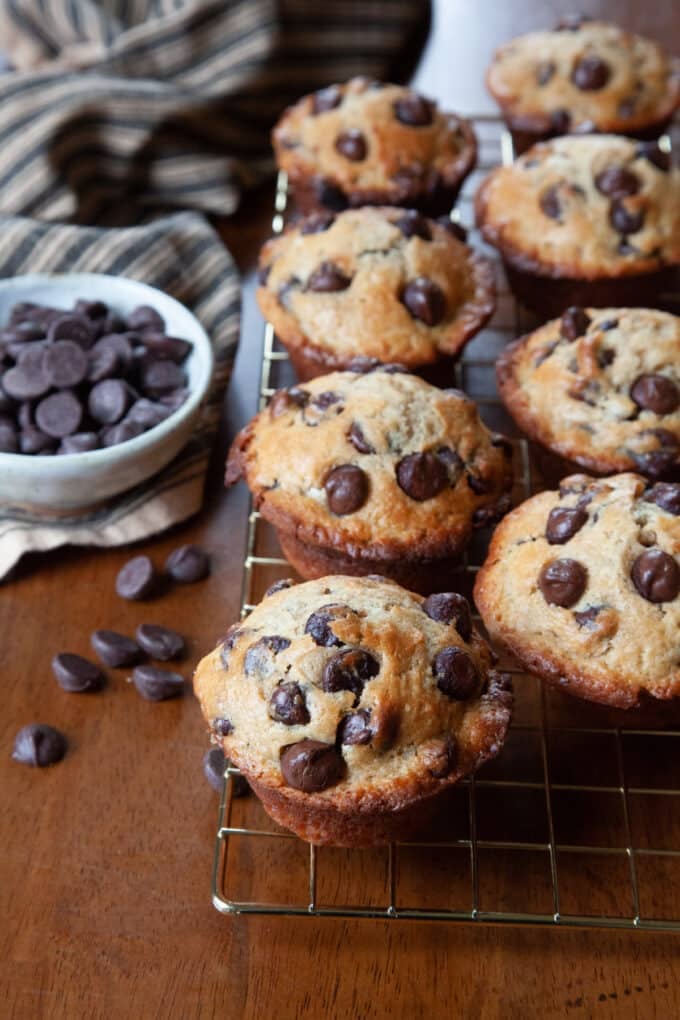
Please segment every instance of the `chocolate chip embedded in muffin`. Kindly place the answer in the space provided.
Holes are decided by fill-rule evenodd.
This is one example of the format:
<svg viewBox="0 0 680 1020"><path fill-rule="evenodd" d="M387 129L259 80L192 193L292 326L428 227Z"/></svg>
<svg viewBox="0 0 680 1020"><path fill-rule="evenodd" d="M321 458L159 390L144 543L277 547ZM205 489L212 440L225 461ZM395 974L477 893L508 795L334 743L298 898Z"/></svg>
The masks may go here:
<svg viewBox="0 0 680 1020"><path fill-rule="evenodd" d="M674 412L680 405L680 392L677 386L672 380L665 376L657 374L643 374L636 379L631 388L631 397L640 408L652 411L659 415L665 415Z"/></svg>
<svg viewBox="0 0 680 1020"><path fill-rule="evenodd" d="M657 483L650 488L644 497L645 501L652 502L659 506L659 507L675 516L680 516L680 484L662 483Z"/></svg>
<svg viewBox="0 0 680 1020"><path fill-rule="evenodd" d="M432 231L427 219L415 210L406 210L403 215L399 216L394 222L395 226L399 228L404 236L408 238L416 236L426 241L432 241Z"/></svg>
<svg viewBox="0 0 680 1020"><path fill-rule="evenodd" d="M413 453L404 458L397 464L396 475L399 486L409 497L417 501L422 502L436 497L448 484L448 473L444 460L430 450L422 453Z"/></svg>
<svg viewBox="0 0 680 1020"><path fill-rule="evenodd" d="M547 603L567 608L576 603L581 597L587 585L587 573L583 565L573 559L565 558L551 561L543 566L539 574L538 585Z"/></svg>
<svg viewBox="0 0 680 1020"><path fill-rule="evenodd" d="M327 476L324 485L327 497L329 509L336 515L341 516L354 513L362 507L368 498L369 490L368 477L362 469L355 465L341 465L331 470Z"/></svg>
<svg viewBox="0 0 680 1020"><path fill-rule="evenodd" d="M362 648L349 648L335 654L325 665L322 680L322 687L326 692L351 691L354 695L358 702L366 682L379 674L380 670L380 664L373 654Z"/></svg>
<svg viewBox="0 0 680 1020"><path fill-rule="evenodd" d="M438 689L447 697L453 700L467 700L475 692L479 680L473 660L467 652L457 646L450 646L443 649L438 653L433 661L432 669Z"/></svg>
<svg viewBox="0 0 680 1020"><path fill-rule="evenodd" d="M370 709L359 709L344 716L339 723L336 735L336 742L341 745L364 745L370 743L374 735L370 723Z"/></svg>
<svg viewBox="0 0 680 1020"><path fill-rule="evenodd" d="M464 641L468 641L472 632L472 621L469 603L465 597L457 593L450 592L429 595L423 603L422 608L431 619L444 624L453 624Z"/></svg>
<svg viewBox="0 0 680 1020"><path fill-rule="evenodd" d="M588 514L581 508L556 507L551 510L546 526L546 538L550 545L567 543L581 528L588 521Z"/></svg>
<svg viewBox="0 0 680 1020"><path fill-rule="evenodd" d="M433 281L424 277L418 277L407 284L403 291L401 299L403 303L413 317L431 327L436 326L443 320L446 314L446 300L440 287Z"/></svg>
<svg viewBox="0 0 680 1020"><path fill-rule="evenodd" d="M362 132L357 129L352 129L343 132L336 138L335 147L338 152L346 158L354 162L362 161L366 158L368 150L366 139Z"/></svg>
<svg viewBox="0 0 680 1020"><path fill-rule="evenodd" d="M611 74L610 66L602 59L596 55L585 55L577 61L572 71L571 80L576 87L585 91L601 90L608 82Z"/></svg>
<svg viewBox="0 0 680 1020"><path fill-rule="evenodd" d="M330 262L324 262L309 277L307 285L307 289L316 293L331 293L345 290L351 285L351 279L345 275L339 267Z"/></svg>
<svg viewBox="0 0 680 1020"><path fill-rule="evenodd" d="M315 740L305 739L282 749L281 757L281 771L286 784L305 793L317 793L337 784L342 779L344 771L344 763L341 755L334 746Z"/></svg>
<svg viewBox="0 0 680 1020"><path fill-rule="evenodd" d="M280 684L274 689L269 702L269 714L271 718L288 726L307 724L311 720L302 689L296 682L285 682Z"/></svg>
<svg viewBox="0 0 680 1020"><path fill-rule="evenodd" d="M421 127L430 125L433 120L433 105L422 96L413 93L397 99L394 104L394 113L398 121L410 127Z"/></svg>
<svg viewBox="0 0 680 1020"><path fill-rule="evenodd" d="M570 306L563 314L561 319L560 332L562 336L571 341L575 341L587 331L591 321L587 313L581 308L574 306Z"/></svg>
<svg viewBox="0 0 680 1020"><path fill-rule="evenodd" d="M333 604L325 606L311 614L306 622L304 630L306 634L310 634L316 644L323 647L342 646L342 640L335 635L331 627L332 621L346 616L352 613L350 607L341 604L337 605Z"/></svg>
<svg viewBox="0 0 680 1020"><path fill-rule="evenodd" d="M636 588L642 597L653 603L666 603L675 599L680 591L680 569L675 558L660 549L648 549L637 557L631 566L631 577Z"/></svg>

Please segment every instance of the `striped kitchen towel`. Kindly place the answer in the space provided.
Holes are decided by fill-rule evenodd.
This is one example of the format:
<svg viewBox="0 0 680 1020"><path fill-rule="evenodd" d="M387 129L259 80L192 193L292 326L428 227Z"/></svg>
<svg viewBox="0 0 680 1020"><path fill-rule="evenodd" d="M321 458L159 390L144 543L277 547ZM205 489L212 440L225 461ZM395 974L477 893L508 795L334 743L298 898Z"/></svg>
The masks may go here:
<svg viewBox="0 0 680 1020"><path fill-rule="evenodd" d="M283 107L305 92L358 73L403 80L428 20L428 0L245 0L0 0L0 44L12 70L0 70L0 278L28 272L101 271L142 280L175 296L197 315L214 342L217 370L201 421L189 446L156 477L92 513L65 518L8 506L0 507L0 578L27 552L71 544L114 546L142 539L190 516L201 507L206 468L239 333L239 283L234 263L205 216L232 214L244 192L272 172L269 131Z"/></svg>

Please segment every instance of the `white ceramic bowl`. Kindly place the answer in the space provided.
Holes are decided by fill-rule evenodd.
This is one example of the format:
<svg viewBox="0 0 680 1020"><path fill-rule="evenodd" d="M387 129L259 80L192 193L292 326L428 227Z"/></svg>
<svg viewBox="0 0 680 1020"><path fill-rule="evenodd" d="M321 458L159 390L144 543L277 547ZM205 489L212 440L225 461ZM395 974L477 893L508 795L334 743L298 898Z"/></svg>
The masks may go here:
<svg viewBox="0 0 680 1020"><path fill-rule="evenodd" d="M71 310L77 298L103 301L115 312L126 316L138 305L150 305L164 317L168 334L191 341L193 348L184 363L190 393L185 402L163 422L137 437L115 446L76 454L47 456L0 453L0 504L20 505L63 511L95 505L145 480L171 461L190 438L213 373L213 353L209 338L196 318L176 300L154 287L129 279L94 273L74 273L54 275L28 275L0 281L0 329L7 323L12 306L20 302L33 302Z"/></svg>

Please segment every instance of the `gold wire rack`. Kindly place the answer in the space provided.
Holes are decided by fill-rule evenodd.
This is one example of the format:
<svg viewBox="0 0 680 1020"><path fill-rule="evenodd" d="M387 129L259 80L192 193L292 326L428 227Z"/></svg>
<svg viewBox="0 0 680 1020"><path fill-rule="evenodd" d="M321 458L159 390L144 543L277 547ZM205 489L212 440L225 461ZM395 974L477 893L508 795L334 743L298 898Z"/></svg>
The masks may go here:
<svg viewBox="0 0 680 1020"><path fill-rule="evenodd" d="M212 903L221 913L523 924L680 931L680 717L646 717L590 705L545 686L507 659L501 666L513 673L517 708L501 757L455 789L444 826L434 837L374 850L344 850L310 846L271 822L254 797L233 797L235 768L227 767L220 800L212 878ZM475 398L488 425L511 436L515 450L515 502L526 498L543 485L529 448L504 412L495 390L494 361L502 347L534 324L508 291L499 266L498 310L490 326L468 346L458 368L457 385ZM250 507L241 598L241 615L247 615L273 581L292 573L282 556L272 528ZM473 117L480 142L480 164L464 188L455 214L466 226L472 226L472 197L481 177L494 165L513 160L512 141L495 117ZM292 370L268 323L264 328L259 407L264 406L275 388L294 382ZM484 560L488 535L480 534L470 547L454 584L469 593L475 572ZM284 227L287 205L287 181L278 176L272 231L279 233ZM496 256L471 232L471 243Z"/></svg>

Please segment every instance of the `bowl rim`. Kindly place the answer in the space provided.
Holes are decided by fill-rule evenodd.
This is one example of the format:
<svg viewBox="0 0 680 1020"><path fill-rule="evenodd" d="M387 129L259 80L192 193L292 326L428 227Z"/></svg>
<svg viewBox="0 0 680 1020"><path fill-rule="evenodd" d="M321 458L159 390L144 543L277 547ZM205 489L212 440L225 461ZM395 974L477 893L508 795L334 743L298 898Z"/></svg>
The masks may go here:
<svg viewBox="0 0 680 1020"><path fill-rule="evenodd" d="M0 470L19 467L28 474L58 475L70 467L91 464L100 466L110 459L130 458L169 435L184 421L196 412L204 400L213 376L215 359L212 344L204 327L191 310L171 295L151 284L128 277L96 272L65 272L24 274L0 280L0 293L23 287L43 285L58 287L62 282L89 284L94 280L105 281L117 288L129 287L148 299L147 303L152 304L154 295L160 295L164 301L191 318L196 331L195 338L190 341L199 357L198 364L200 369L197 380L186 400L163 421L137 436L122 443L94 450L50 456L18 453L0 452ZM116 298L114 293L108 303L115 312Z"/></svg>

